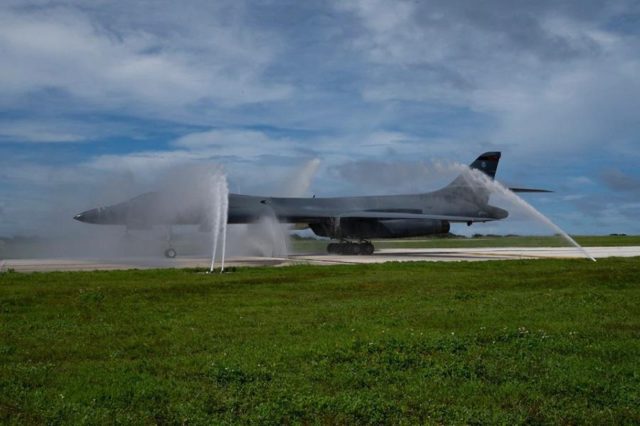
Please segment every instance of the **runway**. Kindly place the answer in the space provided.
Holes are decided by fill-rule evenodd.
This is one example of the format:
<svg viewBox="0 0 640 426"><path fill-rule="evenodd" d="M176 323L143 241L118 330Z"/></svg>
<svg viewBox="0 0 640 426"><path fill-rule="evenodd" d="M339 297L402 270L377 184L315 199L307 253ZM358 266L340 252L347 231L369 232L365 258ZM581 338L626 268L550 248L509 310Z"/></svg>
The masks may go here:
<svg viewBox="0 0 640 426"><path fill-rule="evenodd" d="M227 267L308 265L368 264L375 263L423 261L474 261L557 258L584 258L584 255L574 248L566 247L501 247L499 248L480 248L382 249L369 256L358 256L318 254L307 254L291 255L285 258L257 257L232 257L225 263ZM106 259L55 258L39 259L8 259L0 260L0 273L12 270L18 272L76 271L172 268L209 268L211 258L190 256L178 257L174 259L167 259L160 257L137 257ZM619 247L586 247L587 252L596 259L610 257L633 257L640 256L640 246L623 246Z"/></svg>

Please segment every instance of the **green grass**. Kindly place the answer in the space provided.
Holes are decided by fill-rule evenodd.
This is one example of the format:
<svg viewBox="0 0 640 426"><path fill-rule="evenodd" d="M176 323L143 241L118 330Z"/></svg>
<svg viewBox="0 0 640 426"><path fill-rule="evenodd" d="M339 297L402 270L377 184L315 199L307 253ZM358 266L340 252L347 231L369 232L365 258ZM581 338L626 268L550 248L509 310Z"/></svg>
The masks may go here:
<svg viewBox="0 0 640 426"><path fill-rule="evenodd" d="M222 275L208 275L186 270L0 274L0 423L178 423L207 424L249 422L264 424L299 423L343 424L364 423L528 423L607 424L640 423L640 263L637 259L561 260L455 263L418 263L324 267L249 268Z"/></svg>
<svg viewBox="0 0 640 426"><path fill-rule="evenodd" d="M430 237L412 239L388 240L374 240L375 248L470 248L493 247L570 247L569 243L558 236L485 236L473 238L444 238ZM597 246L633 246L640 245L640 236L575 236L574 239L584 247ZM292 245L294 251L303 253L310 252L324 252L328 241L310 240L293 240Z"/></svg>

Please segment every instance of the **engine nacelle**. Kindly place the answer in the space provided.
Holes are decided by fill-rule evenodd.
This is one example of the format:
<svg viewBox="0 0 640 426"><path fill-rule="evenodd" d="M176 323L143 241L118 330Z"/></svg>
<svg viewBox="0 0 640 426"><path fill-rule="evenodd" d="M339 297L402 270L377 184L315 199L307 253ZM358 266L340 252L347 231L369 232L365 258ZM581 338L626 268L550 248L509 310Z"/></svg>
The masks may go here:
<svg viewBox="0 0 640 426"><path fill-rule="evenodd" d="M448 221L424 219L426 220L408 219L387 219L383 220L373 219L342 219L337 225L328 221L317 223L313 223L309 225L315 234L319 236L339 239L343 238L356 239L387 238L404 238L448 233L450 229L450 225Z"/></svg>

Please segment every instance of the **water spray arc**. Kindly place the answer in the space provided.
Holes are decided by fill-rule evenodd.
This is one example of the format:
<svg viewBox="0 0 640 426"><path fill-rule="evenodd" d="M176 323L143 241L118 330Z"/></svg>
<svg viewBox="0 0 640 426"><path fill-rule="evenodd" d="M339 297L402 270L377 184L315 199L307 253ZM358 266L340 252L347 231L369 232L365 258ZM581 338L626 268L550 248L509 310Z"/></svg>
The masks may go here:
<svg viewBox="0 0 640 426"><path fill-rule="evenodd" d="M221 273L224 269L226 250L227 230L228 224L228 207L229 201L227 184L225 178L224 183L224 196L221 197L222 208L221 209L222 244L221 257Z"/></svg>
<svg viewBox="0 0 640 426"><path fill-rule="evenodd" d="M477 170L469 169L467 174L472 182L472 186L476 187L480 186L482 190L486 189L492 192L498 193L508 199L521 208L532 217L538 220L550 228L556 233L560 235L563 239L573 246L582 254L587 258L595 262L597 260L592 256L580 245L576 241L557 225L525 200L497 181L490 179L484 174Z"/></svg>

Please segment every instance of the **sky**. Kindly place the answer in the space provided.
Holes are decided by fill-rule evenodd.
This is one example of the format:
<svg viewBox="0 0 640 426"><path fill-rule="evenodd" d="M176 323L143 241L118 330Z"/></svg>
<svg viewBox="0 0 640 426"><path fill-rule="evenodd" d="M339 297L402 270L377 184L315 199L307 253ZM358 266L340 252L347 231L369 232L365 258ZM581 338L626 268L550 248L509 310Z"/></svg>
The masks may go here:
<svg viewBox="0 0 640 426"><path fill-rule="evenodd" d="M306 2L292 1L1 1L0 10L0 236L46 234L74 222L70 218L79 211L117 201L154 188L169 169L203 163L224 165L232 192L279 195L285 182L310 163L316 171L307 192L319 196L408 193L436 189L448 164L470 164L482 151L501 151L503 155L496 178L509 185L552 189L552 194L527 195L527 200L568 232L576 234L640 233L640 42L640 1L387 1L371 0ZM530 227L525 220L474 228L476 232L527 233Z"/></svg>

